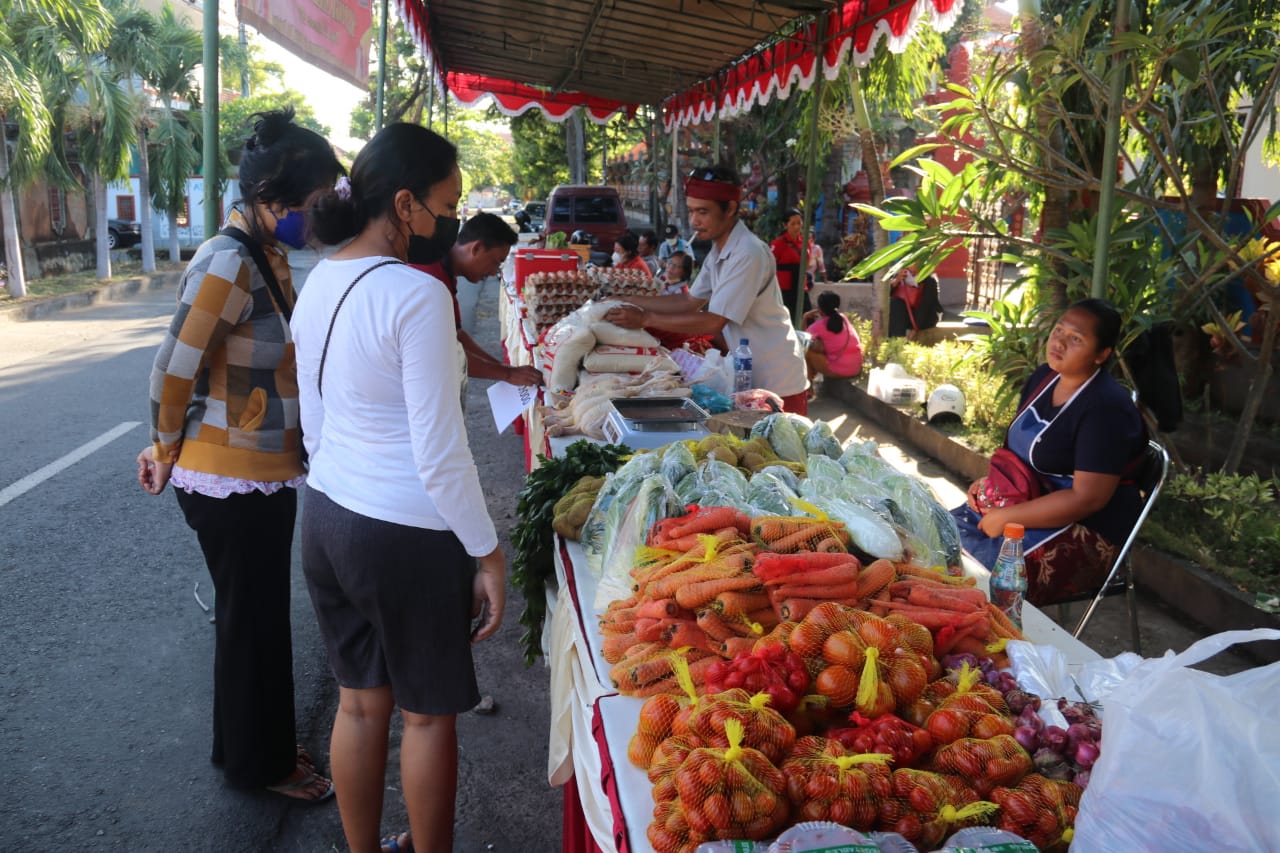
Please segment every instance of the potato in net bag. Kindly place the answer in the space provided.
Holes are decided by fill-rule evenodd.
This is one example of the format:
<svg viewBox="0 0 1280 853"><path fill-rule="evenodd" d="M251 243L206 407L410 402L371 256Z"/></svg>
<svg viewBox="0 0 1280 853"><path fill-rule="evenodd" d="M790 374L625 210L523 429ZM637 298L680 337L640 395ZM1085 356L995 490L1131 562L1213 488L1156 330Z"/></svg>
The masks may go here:
<svg viewBox="0 0 1280 853"><path fill-rule="evenodd" d="M890 795L892 787L889 755L857 753L848 750L838 742L827 738L809 736L797 740L789 759L780 767L787 783L787 792L795 819L806 821L828 820L862 830L870 830L877 822L880 799Z"/></svg>
<svg viewBox="0 0 1280 853"><path fill-rule="evenodd" d="M728 719L718 739L726 743L727 747L704 747L691 751L674 775L678 798L672 802L673 809L680 812L689 829L684 839L680 838L681 823L663 810L664 823L658 827L659 808L655 807L655 821L650 826L649 840L657 851L694 849L698 843L719 839L759 840L770 836L785 824L790 813L783 774L762 752L742 745L744 735L742 725L737 719Z"/></svg>
<svg viewBox="0 0 1280 853"><path fill-rule="evenodd" d="M980 801L977 794L957 777L906 768L893 771L891 794L880 801L878 828L901 834L922 850L935 850L951 832L965 827L991 824L998 807L995 803Z"/></svg>
<svg viewBox="0 0 1280 853"><path fill-rule="evenodd" d="M1003 734L1012 735L1016 726L1001 693L980 681L982 675L980 670L970 668L967 663L962 666L955 691L941 700L925 721L924 726L940 746L965 737L984 739Z"/></svg>
<svg viewBox="0 0 1280 853"><path fill-rule="evenodd" d="M997 787L1014 785L1034 769L1032 759L1011 735L999 735L990 739L961 738L938 748L934 755L932 770L959 776L981 796L986 796Z"/></svg>
<svg viewBox="0 0 1280 853"><path fill-rule="evenodd" d="M769 707L771 700L769 694L762 692L753 695L740 688L734 688L711 696L697 706L688 717L687 731L701 738L708 746L727 747L725 724L734 720L743 727L741 745L760 751L772 762L781 763L789 753L795 742L795 729L779 711Z"/></svg>
<svg viewBox="0 0 1280 853"><path fill-rule="evenodd" d="M1072 782L1052 780L1038 774L1028 774L1016 786L996 787L989 798L1000 806L997 824L999 828L1019 835L1034 843L1041 853L1066 853L1074 836L1074 826L1083 789Z"/></svg>

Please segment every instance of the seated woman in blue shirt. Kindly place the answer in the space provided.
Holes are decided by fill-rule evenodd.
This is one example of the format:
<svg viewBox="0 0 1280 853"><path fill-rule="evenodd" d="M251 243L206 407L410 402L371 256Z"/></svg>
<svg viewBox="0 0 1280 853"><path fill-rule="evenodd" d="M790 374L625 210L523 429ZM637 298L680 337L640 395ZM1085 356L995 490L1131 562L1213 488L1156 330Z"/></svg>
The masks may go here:
<svg viewBox="0 0 1280 853"><path fill-rule="evenodd" d="M958 522L964 549L989 568L994 564L1006 522L1020 523L1026 528L1027 600L1035 604L1053 603L1100 586L1141 509L1137 488L1127 476L1146 449L1146 429L1129 393L1105 368L1117 344L1121 323L1120 313L1102 299L1086 299L1071 306L1053 326L1046 348L1047 363L1037 369L1023 388L1020 408L1007 433L1007 446L1039 476L1045 492L1037 498L1010 505L992 499L984 478L970 485L967 504L952 511Z"/></svg>

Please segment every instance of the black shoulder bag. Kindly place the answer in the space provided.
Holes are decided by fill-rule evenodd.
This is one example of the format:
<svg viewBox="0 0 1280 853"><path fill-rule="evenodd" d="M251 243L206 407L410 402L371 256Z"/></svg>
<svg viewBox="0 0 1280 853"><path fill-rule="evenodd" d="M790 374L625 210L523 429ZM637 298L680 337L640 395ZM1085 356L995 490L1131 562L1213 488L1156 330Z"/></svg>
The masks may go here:
<svg viewBox="0 0 1280 853"><path fill-rule="evenodd" d="M270 266L267 258L261 246L242 230L233 226L221 229L218 233L223 236L231 237L246 247L264 279L273 298L279 307L285 319L286 323L291 321L292 311L292 304L286 300L282 289Z"/></svg>
<svg viewBox="0 0 1280 853"><path fill-rule="evenodd" d="M327 353L339 310L352 290L366 275L380 267L404 263L400 261L387 259L377 262L363 271L349 284L340 297L334 309L323 346L318 370L317 385L319 396L323 399L323 377Z"/></svg>

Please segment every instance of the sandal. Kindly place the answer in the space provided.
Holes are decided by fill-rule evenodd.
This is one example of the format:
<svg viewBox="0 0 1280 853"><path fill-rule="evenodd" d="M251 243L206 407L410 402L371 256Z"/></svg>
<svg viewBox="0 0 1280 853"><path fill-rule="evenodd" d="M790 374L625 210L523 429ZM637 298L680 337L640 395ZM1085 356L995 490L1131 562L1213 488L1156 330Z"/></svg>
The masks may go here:
<svg viewBox="0 0 1280 853"><path fill-rule="evenodd" d="M391 836L380 840L380 850L384 853L414 853L413 843L410 835L406 832L396 836Z"/></svg>
<svg viewBox="0 0 1280 853"><path fill-rule="evenodd" d="M286 781L279 784L266 786L266 790L303 802L314 803L321 802L331 797L335 791L332 781L299 763L293 775L302 774L301 778L291 782Z"/></svg>
<svg viewBox="0 0 1280 853"><path fill-rule="evenodd" d="M310 772L314 772L318 769L314 760L306 748L299 743L296 748L296 758L297 766L302 768Z"/></svg>

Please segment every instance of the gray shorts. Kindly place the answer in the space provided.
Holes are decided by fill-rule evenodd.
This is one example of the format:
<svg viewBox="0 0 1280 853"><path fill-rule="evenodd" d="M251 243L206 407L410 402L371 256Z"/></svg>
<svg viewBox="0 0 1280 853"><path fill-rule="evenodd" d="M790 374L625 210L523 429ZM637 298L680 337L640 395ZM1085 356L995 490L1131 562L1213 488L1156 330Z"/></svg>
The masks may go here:
<svg viewBox="0 0 1280 853"><path fill-rule="evenodd" d="M306 487L302 516L302 566L332 669L340 686L359 689L390 685L397 705L406 711L428 715L453 715L474 707L480 700L472 658L470 612L475 562L452 532L427 530L370 518L341 507L317 489Z"/></svg>

